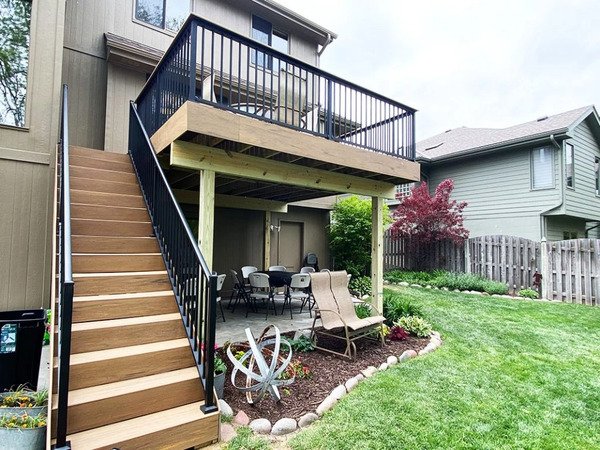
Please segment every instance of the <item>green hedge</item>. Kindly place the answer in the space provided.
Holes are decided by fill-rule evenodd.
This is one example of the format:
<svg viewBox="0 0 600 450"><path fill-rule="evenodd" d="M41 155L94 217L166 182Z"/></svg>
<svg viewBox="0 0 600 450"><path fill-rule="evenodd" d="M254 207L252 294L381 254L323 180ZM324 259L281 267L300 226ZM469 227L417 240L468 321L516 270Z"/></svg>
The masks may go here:
<svg viewBox="0 0 600 450"><path fill-rule="evenodd" d="M489 280L474 274L457 273L441 271L425 272L413 271L393 270L384 274L384 279L391 283L406 282L413 284L430 285L440 288L445 287L451 290L457 289L462 291L469 290L484 292L491 294L508 294L508 288L506 284L499 282Z"/></svg>

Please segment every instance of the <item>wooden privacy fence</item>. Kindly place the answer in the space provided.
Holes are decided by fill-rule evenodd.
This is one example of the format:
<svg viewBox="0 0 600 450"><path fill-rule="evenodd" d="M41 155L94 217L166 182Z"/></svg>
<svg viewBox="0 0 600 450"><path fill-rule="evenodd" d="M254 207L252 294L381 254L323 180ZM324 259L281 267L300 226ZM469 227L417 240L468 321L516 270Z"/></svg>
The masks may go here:
<svg viewBox="0 0 600 450"><path fill-rule="evenodd" d="M517 237L500 235L471 238L465 241L464 245L456 245L449 241L442 241L428 247L424 256L417 256L425 248L406 238L395 239L388 230L384 236L384 270L390 270L396 268L411 270L418 269L473 273L489 279L507 284L510 293L516 294L520 289L533 288L533 276L536 270L542 275L541 294L543 298L554 300L600 306L600 239L583 239L547 242L539 242Z"/></svg>
<svg viewBox="0 0 600 450"><path fill-rule="evenodd" d="M600 239L578 239L564 241L542 242L542 265L544 266L543 293L544 298L572 303L600 306L599 294L600 290Z"/></svg>
<svg viewBox="0 0 600 450"><path fill-rule="evenodd" d="M465 243L466 261L465 272L477 274L485 278L507 284L510 293L517 293L520 289L533 287L533 276L536 270L541 270L539 265L540 249L540 243L527 239L511 236L495 235L467 239Z"/></svg>

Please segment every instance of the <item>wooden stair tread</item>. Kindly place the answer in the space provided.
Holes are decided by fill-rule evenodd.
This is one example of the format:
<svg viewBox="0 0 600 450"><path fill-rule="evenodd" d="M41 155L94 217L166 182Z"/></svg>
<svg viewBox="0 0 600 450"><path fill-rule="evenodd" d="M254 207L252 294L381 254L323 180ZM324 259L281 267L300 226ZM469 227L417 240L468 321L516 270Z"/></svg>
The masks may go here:
<svg viewBox="0 0 600 450"><path fill-rule="evenodd" d="M68 438L73 448L96 448L109 447L116 443L125 442L129 440L149 434L163 431L183 425L202 420L214 415L219 414L217 412L206 415L199 408L205 403L202 401L189 404L147 415L105 426L69 435Z"/></svg>
<svg viewBox="0 0 600 450"><path fill-rule="evenodd" d="M72 246L73 252L80 253L140 253L152 251L160 251L156 238L152 236L143 237L135 236L96 236L72 235Z"/></svg>
<svg viewBox="0 0 600 450"><path fill-rule="evenodd" d="M79 146L70 145L69 148L69 155L83 156L92 158L115 161L116 162L130 162L131 160L129 154L118 153L96 149Z"/></svg>
<svg viewBox="0 0 600 450"><path fill-rule="evenodd" d="M68 403L69 407L97 401L113 397L130 394L134 392L140 392L158 387L195 379L199 379L199 375L197 367L192 367L163 373L96 386L69 391L69 396ZM53 410L57 410L58 399L58 395L53 395Z"/></svg>
<svg viewBox="0 0 600 450"><path fill-rule="evenodd" d="M99 192L75 189L71 188L71 202L77 204L84 204L97 206L120 207L134 207L145 208L145 204L141 193L132 194L112 193Z"/></svg>
<svg viewBox="0 0 600 450"><path fill-rule="evenodd" d="M117 161L95 158L88 155L70 155L70 165L87 168L102 169L110 170L124 173L133 174L135 173L134 169L130 161Z"/></svg>
<svg viewBox="0 0 600 450"><path fill-rule="evenodd" d="M167 341L116 348L76 354L71 355L70 362L71 366L75 365L84 364L112 359L144 354L190 346L189 342L187 338L181 338ZM54 358L54 367L58 368L58 358Z"/></svg>
<svg viewBox="0 0 600 450"><path fill-rule="evenodd" d="M181 320L181 316L180 313L173 313L169 314L153 315L146 316L118 319L96 321L80 323L74 323L72 326L72 332L120 327L132 325L149 324L168 321Z"/></svg>
<svg viewBox="0 0 600 450"><path fill-rule="evenodd" d="M155 297L172 296L174 291L156 291L154 292L131 293L129 294L116 294L98 295L80 296L76 296L73 298L74 302L97 301L105 301L124 299L146 298L151 297Z"/></svg>
<svg viewBox="0 0 600 450"><path fill-rule="evenodd" d="M159 271L154 271L132 272L119 272L115 273L111 272L91 273L74 273L73 276L75 278L82 278L105 277L116 277L139 276L146 276L167 275L167 270L161 270Z"/></svg>

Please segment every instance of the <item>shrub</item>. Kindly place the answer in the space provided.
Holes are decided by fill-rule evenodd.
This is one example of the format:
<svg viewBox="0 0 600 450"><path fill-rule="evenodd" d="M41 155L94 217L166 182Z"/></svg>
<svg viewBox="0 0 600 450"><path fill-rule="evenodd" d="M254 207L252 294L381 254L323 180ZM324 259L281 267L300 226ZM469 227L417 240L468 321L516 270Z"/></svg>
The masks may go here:
<svg viewBox="0 0 600 450"><path fill-rule="evenodd" d="M371 315L371 308L369 304L365 303L359 303L354 305L355 309L358 318L361 319L372 316Z"/></svg>
<svg viewBox="0 0 600 450"><path fill-rule="evenodd" d="M349 288L350 290L355 291L360 294L360 296L366 295L370 295L372 286L371 278L366 276L358 277L350 279Z"/></svg>
<svg viewBox="0 0 600 450"><path fill-rule="evenodd" d="M417 271L393 270L385 273L384 275L384 279L390 282L396 283L404 281L413 284L417 284L426 285L431 283L439 274L444 272L436 271L431 272Z"/></svg>
<svg viewBox="0 0 600 450"><path fill-rule="evenodd" d="M439 287L446 287L452 290L456 289L461 290L471 290L483 292L490 294L504 294L508 293L508 288L506 284L494 281L488 280L475 274L440 272L436 278L432 280L430 284Z"/></svg>
<svg viewBox="0 0 600 450"><path fill-rule="evenodd" d="M430 324L423 319L417 316L409 316L407 317L402 317L393 324L401 327L408 332L415 335L419 337L427 337L432 333L432 328Z"/></svg>
<svg viewBox="0 0 600 450"><path fill-rule="evenodd" d="M401 294L390 290L384 290L383 309L383 314L390 323L393 323L402 317L411 316L422 316L423 314L420 307L403 298Z"/></svg>
<svg viewBox="0 0 600 450"><path fill-rule="evenodd" d="M291 347L294 352L306 352L313 351L314 347L313 343L309 337L302 335L296 339L284 338L289 342Z"/></svg>
<svg viewBox="0 0 600 450"><path fill-rule="evenodd" d="M518 295L522 297L533 299L538 299L539 295L537 291L532 289L526 288L528 289L523 289L519 291Z"/></svg>
<svg viewBox="0 0 600 450"><path fill-rule="evenodd" d="M397 325L395 325L391 327L389 336L390 340L395 341L400 341L405 340L409 337L409 333L403 328Z"/></svg>

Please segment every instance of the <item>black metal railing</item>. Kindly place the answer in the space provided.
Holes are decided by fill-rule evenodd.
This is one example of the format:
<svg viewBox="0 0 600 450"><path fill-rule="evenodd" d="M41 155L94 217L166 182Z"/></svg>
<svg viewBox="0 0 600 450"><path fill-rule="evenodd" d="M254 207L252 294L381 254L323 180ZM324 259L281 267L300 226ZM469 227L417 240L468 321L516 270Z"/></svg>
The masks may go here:
<svg viewBox="0 0 600 450"><path fill-rule="evenodd" d="M169 185L136 108L135 103L130 104L129 137L129 151L163 257L187 334L188 339L204 386L205 396L203 411L207 413L217 410L215 397L213 393L216 320L217 274L211 273Z"/></svg>
<svg viewBox="0 0 600 450"><path fill-rule="evenodd" d="M59 202L57 222L58 278L58 284L57 295L59 300L57 313L58 323L57 343L58 347L58 394L56 434L56 449L70 449L70 445L67 440L68 404L72 317L74 286L72 271L71 232L69 156L68 98L68 85L63 85L60 122L60 138L57 157L59 161Z"/></svg>
<svg viewBox="0 0 600 450"><path fill-rule="evenodd" d="M184 24L147 82L136 101L139 113L146 130L151 136L188 100L210 104L340 142L411 160L415 157L415 132L414 109L335 76L255 41L192 14Z"/></svg>

